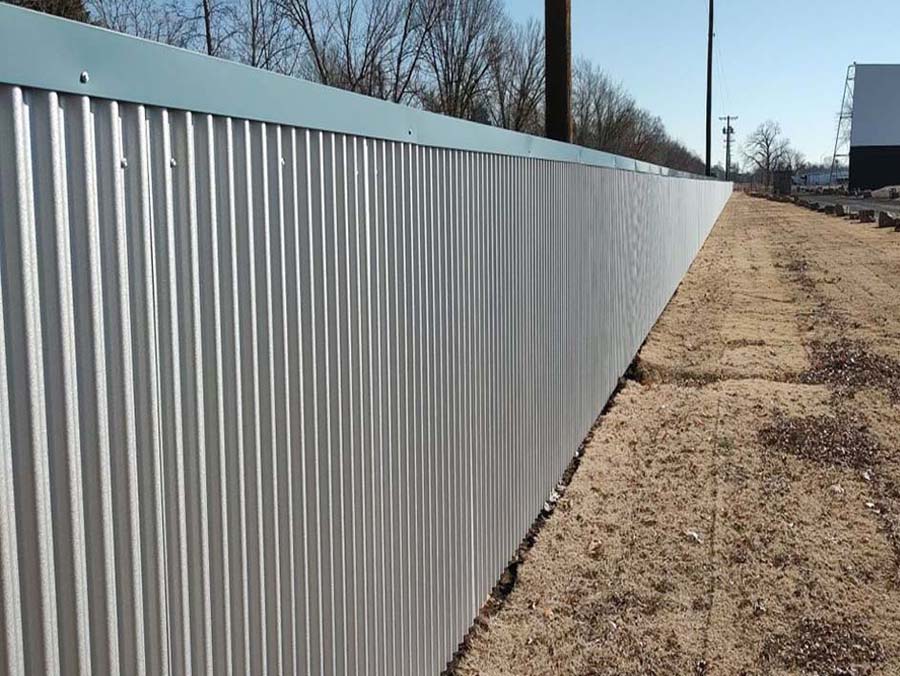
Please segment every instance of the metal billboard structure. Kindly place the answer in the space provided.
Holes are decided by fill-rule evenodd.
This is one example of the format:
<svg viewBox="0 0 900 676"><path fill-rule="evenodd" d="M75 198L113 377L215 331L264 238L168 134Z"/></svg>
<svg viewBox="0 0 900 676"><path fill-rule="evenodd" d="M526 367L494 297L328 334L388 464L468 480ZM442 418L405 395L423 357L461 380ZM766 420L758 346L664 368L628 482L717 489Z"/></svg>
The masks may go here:
<svg viewBox="0 0 900 676"><path fill-rule="evenodd" d="M851 190L870 190L890 186L900 185L900 65L880 64L854 64L852 81L848 70L848 89L852 83L850 95L850 116L851 120L849 162L850 169L849 184Z"/></svg>

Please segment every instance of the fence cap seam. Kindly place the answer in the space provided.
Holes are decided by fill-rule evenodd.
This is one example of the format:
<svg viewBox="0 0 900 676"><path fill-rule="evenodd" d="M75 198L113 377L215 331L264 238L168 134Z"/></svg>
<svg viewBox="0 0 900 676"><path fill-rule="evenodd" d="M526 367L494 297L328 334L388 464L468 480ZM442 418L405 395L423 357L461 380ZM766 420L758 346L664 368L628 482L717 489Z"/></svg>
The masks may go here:
<svg viewBox="0 0 900 676"><path fill-rule="evenodd" d="M5 84L256 121L432 147L582 164L665 176L708 180L704 177L609 153L434 113L268 71L18 7L0 2L0 84Z"/></svg>

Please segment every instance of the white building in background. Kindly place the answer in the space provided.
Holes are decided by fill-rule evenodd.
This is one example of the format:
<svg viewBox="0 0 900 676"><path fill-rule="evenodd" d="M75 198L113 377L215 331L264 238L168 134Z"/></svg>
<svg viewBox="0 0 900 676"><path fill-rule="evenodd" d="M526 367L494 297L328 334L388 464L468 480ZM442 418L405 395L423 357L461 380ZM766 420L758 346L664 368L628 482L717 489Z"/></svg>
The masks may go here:
<svg viewBox="0 0 900 676"><path fill-rule="evenodd" d="M830 170L817 169L809 172L799 172L793 176L793 181L794 185L803 186L821 186L845 184L849 181L849 169L846 167L836 167L833 176Z"/></svg>

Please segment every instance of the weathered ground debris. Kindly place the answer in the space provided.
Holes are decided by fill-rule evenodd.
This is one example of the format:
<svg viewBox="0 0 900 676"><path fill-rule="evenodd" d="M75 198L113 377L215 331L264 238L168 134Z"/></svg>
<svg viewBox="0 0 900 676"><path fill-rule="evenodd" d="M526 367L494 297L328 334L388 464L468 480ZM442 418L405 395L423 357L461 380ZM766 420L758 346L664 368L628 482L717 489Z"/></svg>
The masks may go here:
<svg viewBox="0 0 900 676"><path fill-rule="evenodd" d="M874 666L883 661L884 651L880 644L863 633L859 623L845 621L834 623L818 619L803 619L790 633L774 636L766 642L763 653L766 660L791 669L798 669L805 673L823 676L863 676L871 673Z"/></svg>
<svg viewBox="0 0 900 676"><path fill-rule="evenodd" d="M801 375L801 380L806 383L825 384L835 388L846 395L864 388L876 388L884 390L895 400L900 400L900 361L874 353L861 342L845 339L840 339L832 342L814 341L810 343L810 359L812 367Z"/></svg>
<svg viewBox="0 0 900 676"><path fill-rule="evenodd" d="M842 412L835 416L826 415L795 418L776 411L771 424L762 428L759 433L760 442L768 449L791 454L804 459L844 467L864 470L873 466L877 460L878 445L868 432L867 425L857 418Z"/></svg>

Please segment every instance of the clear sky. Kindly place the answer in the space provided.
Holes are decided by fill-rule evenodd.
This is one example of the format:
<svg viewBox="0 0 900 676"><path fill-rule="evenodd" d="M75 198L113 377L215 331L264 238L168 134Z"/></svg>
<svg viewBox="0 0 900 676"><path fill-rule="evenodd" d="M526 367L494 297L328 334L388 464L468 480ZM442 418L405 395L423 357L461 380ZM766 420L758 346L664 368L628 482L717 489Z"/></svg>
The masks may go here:
<svg viewBox="0 0 900 676"><path fill-rule="evenodd" d="M900 0L813 0L800 3L792 0L717 0L716 5L716 36L713 111L714 118L728 114L740 116L734 126L739 143L759 124L769 118L780 123L785 134L810 162L832 154L837 118L847 67L851 63L900 63ZM707 0L572 0L572 56L584 55L603 67L615 81L621 82L641 106L662 118L669 132L703 157L705 153L705 104ZM518 20L532 16L542 21L544 0L505 0L509 13ZM722 124L714 119L713 162L724 162Z"/></svg>

